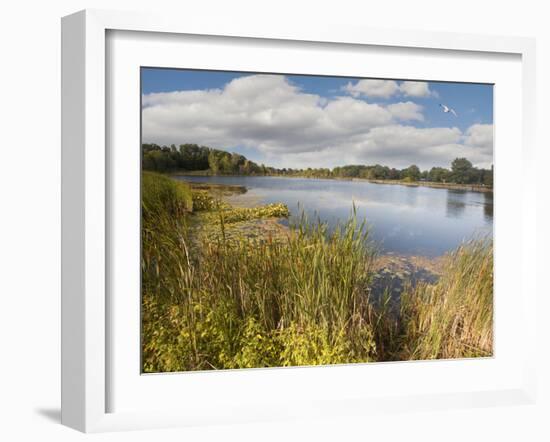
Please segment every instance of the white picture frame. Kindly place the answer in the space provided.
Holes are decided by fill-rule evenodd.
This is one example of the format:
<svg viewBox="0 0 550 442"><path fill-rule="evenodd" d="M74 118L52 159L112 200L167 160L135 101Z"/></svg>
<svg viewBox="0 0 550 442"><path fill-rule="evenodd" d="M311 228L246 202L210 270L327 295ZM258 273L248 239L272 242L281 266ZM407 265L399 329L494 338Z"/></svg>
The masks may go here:
<svg viewBox="0 0 550 442"><path fill-rule="evenodd" d="M183 24L175 17L93 10L87 10L62 18L62 359L62 424L85 432L258 421L338 415L363 415L375 410L392 411L533 403L536 391L534 355L536 303L536 291L533 260L536 255L535 214L536 193L522 188L518 190L522 209L517 219L521 229L517 244L521 261L520 298L522 351L518 353L514 379L498 387L465 389L451 393L436 389L425 394L411 393L372 397L334 393L314 400L269 406L256 403L247 397L235 402L233 411L225 413L198 407L192 412L184 407L150 410L112 411L108 397L113 388L111 372L114 357L109 335L114 320L108 295L111 275L109 246L114 231L108 227L113 201L110 185L107 123L110 119L108 57L114 54L108 50L107 37L108 32L128 32L153 33L157 36L215 36L219 39L244 39L260 41L285 42L286 46L300 43L336 45L340 48L353 47L400 48L405 51L419 49L444 52L467 53L479 57L485 54L513 55L519 60L521 72L519 147L516 153L521 158L523 174L527 175L535 163L534 107L535 95L535 47L533 39L406 31L394 31L307 24L299 28L279 23L268 28L250 23L245 26L196 20ZM274 373L284 372L285 379L303 382L312 373L324 368L270 370L271 375L262 370L241 370L227 376L258 386ZM355 376L362 366L329 371L337 376ZM450 362L445 370L462 370L461 362ZM377 371L393 370L389 365L378 365ZM209 383L208 374L199 374L202 383ZM218 387L230 378L215 378ZM415 363L417 373L423 366Z"/></svg>

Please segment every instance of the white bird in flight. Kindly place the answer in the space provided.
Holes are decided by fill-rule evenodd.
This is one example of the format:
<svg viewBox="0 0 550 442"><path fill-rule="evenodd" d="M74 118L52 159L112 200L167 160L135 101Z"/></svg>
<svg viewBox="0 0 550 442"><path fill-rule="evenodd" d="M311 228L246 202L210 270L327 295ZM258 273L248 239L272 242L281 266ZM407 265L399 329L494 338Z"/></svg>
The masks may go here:
<svg viewBox="0 0 550 442"><path fill-rule="evenodd" d="M456 114L455 110L443 104L440 104L440 105L442 108L444 113L451 113L456 117L458 117L457 112Z"/></svg>

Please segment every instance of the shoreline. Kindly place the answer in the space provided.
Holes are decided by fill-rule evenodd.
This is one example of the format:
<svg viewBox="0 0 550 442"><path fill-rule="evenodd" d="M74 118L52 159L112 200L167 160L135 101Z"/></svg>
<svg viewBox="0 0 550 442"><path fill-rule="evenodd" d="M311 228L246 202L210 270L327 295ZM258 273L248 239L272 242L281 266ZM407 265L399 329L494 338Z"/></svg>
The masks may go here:
<svg viewBox="0 0 550 442"><path fill-rule="evenodd" d="M261 206L261 202L256 195L249 195L246 186L214 183L188 182L192 189L205 191L216 194L219 198L232 207L248 209ZM433 273L438 274L442 271L440 265L448 252L434 256L415 253L407 253L392 251L379 252L376 259L379 270L398 261L403 261L422 269L428 269ZM248 224L268 225L277 224L282 232L288 232L290 227L279 222L287 218L279 217L268 217L266 218L253 219L239 222L240 225ZM244 176L242 175L209 175L213 177L220 176ZM392 182L380 184L402 184L407 185L406 183ZM256 228L256 234L262 230ZM362 179L356 179L362 181L369 181ZM292 177L283 177L286 178L294 178ZM336 179L334 178L325 178L328 179Z"/></svg>
<svg viewBox="0 0 550 442"><path fill-rule="evenodd" d="M425 181L407 182L399 180L377 180L357 178L352 178L351 181L364 181L376 184L383 184L400 185L412 187L427 187L440 189L457 190L463 190L484 193L492 193L494 188L487 187L482 185L470 184L444 183Z"/></svg>
<svg viewBox="0 0 550 442"><path fill-rule="evenodd" d="M444 183L429 181L418 181L410 182L399 180L389 180L373 179L350 177L351 178L337 177L312 177L300 175L291 176L283 175L246 175L224 174L211 174L206 171L178 171L169 173L170 176L178 177L192 176L215 177L266 177L289 178L311 179L344 181L365 182L375 184L400 185L411 187L427 187L437 189L460 190L483 193L493 193L493 188L482 185L473 184Z"/></svg>
<svg viewBox="0 0 550 442"><path fill-rule="evenodd" d="M375 298L380 300L386 291L393 299L398 299L407 286L415 287L418 283L436 284L442 274L444 263L448 257L448 252L435 256L431 256L413 253L402 253L394 251L378 251L372 263L373 280L370 292ZM285 217L267 217L263 218L249 219L225 225L225 233L229 239L235 236L244 236L250 238L263 238L270 241L278 241L285 240L291 232L290 226L280 223ZM249 195L244 186L227 184L195 182L188 182L192 189L213 193L231 207L250 209L258 206L260 202L255 195ZM391 181L383 184L412 184ZM362 179L355 179L359 181L369 181ZM231 176L229 175L216 175L220 176Z"/></svg>
<svg viewBox="0 0 550 442"><path fill-rule="evenodd" d="M377 253L372 263L373 279L370 293L377 299L381 299L386 290L394 298L398 298L408 283L413 287L420 283L435 284L439 279L442 273L445 260L449 252L436 256L427 256L419 254L411 254L386 251ZM261 236L277 240L284 238L290 233L290 227L281 223L282 218L271 217L260 219L243 221L227 229L242 233L250 237ZM224 201L234 207L248 208L258 206L258 201L254 196L247 198L246 193L232 194L227 193L223 197Z"/></svg>

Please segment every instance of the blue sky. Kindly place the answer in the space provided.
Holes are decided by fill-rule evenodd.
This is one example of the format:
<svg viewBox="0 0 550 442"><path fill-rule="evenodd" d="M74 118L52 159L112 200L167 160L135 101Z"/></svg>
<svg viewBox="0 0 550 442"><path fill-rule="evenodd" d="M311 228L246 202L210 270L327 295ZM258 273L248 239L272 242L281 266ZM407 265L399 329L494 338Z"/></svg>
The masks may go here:
<svg viewBox="0 0 550 442"><path fill-rule="evenodd" d="M241 153L256 161L280 167L331 167L351 162L373 164L377 162L397 167L412 163L425 167L432 165L445 166L455 156L470 156L475 165L488 166L492 160L493 85L439 82L414 82L388 79L378 80L338 77L291 75L261 75L249 73L152 68L141 68L143 107L143 141L164 144L194 142ZM453 108L458 116L442 112L440 102Z"/></svg>

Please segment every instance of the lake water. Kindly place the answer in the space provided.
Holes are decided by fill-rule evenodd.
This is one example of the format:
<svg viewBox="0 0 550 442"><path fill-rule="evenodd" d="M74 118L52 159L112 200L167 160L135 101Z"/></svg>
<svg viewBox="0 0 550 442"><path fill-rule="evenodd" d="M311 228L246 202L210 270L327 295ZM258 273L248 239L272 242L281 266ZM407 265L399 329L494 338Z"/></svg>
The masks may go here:
<svg viewBox="0 0 550 442"><path fill-rule="evenodd" d="M204 177L198 176L183 176L178 178L188 181L215 183L246 186L248 192L235 199L252 200L255 204L286 203L291 213L290 223L295 221L303 209L310 220L319 219L333 226L339 221L345 221L350 215L355 204L359 221L365 219L371 228L372 238L379 244L382 251L408 255L438 256L456 247L464 240L477 236L491 234L493 222L493 194L458 190L439 189L420 186L414 187L401 185L379 184L358 181L273 177L229 176Z"/></svg>

